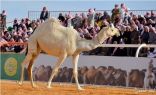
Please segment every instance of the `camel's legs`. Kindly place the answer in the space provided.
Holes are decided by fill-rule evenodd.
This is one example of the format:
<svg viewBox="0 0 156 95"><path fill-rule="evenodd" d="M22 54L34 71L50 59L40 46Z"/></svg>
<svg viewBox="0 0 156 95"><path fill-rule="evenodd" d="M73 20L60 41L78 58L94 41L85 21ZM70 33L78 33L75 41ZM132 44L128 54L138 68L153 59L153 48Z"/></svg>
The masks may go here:
<svg viewBox="0 0 156 95"><path fill-rule="evenodd" d="M73 69L73 73L77 87L78 90L84 90L80 87L78 79L78 72L77 67L78 69L78 64L79 54L75 55L73 57L73 65L74 65Z"/></svg>
<svg viewBox="0 0 156 95"><path fill-rule="evenodd" d="M57 62L54 68L52 73L48 82L48 86L46 87L51 88L51 82L55 75L56 75L61 64L63 63L67 56L68 55L64 54L59 57Z"/></svg>
<svg viewBox="0 0 156 95"><path fill-rule="evenodd" d="M126 87L129 87L129 76L130 72L128 70L127 72L126 83Z"/></svg>
<svg viewBox="0 0 156 95"><path fill-rule="evenodd" d="M24 71L25 65L29 63L32 58L32 54L30 53L29 52L21 65L21 75L20 79L19 84L22 85L24 78Z"/></svg>
<svg viewBox="0 0 156 95"><path fill-rule="evenodd" d="M33 77L32 70L34 68L32 68L34 61L38 55L39 54L34 54L36 55L33 55L31 60L30 61L29 65L28 66L28 75L32 85L32 87L36 87L36 86L33 81Z"/></svg>

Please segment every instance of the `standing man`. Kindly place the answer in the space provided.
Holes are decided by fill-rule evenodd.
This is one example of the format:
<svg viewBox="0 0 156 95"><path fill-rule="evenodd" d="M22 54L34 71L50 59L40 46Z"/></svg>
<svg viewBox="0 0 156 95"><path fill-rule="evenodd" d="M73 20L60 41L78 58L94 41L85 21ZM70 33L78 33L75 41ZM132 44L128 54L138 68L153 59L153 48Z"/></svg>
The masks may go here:
<svg viewBox="0 0 156 95"><path fill-rule="evenodd" d="M88 11L88 23L89 25L88 26L93 28L94 26L94 21L95 13L95 9L91 9L91 7Z"/></svg>
<svg viewBox="0 0 156 95"><path fill-rule="evenodd" d="M4 9L0 15L0 25L1 23L0 28L1 30L5 30L3 29L6 28L6 11Z"/></svg>
<svg viewBox="0 0 156 95"><path fill-rule="evenodd" d="M41 21L44 21L49 18L49 13L46 7L43 7L43 10L41 11L40 18Z"/></svg>

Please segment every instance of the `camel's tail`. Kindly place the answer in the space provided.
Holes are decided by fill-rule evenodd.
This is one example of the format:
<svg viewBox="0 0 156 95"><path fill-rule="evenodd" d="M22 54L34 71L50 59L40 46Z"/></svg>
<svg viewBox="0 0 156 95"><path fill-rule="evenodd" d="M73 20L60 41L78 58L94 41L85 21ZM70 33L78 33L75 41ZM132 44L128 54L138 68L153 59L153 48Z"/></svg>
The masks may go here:
<svg viewBox="0 0 156 95"><path fill-rule="evenodd" d="M40 49L38 41L35 41L35 44L31 45L32 44L28 44L25 51L25 56L27 56L27 55L30 51L29 50L30 47L32 47L30 48L34 50L32 51L31 52L32 53L36 54L40 53L41 50ZM28 43L29 43L29 42L28 41Z"/></svg>

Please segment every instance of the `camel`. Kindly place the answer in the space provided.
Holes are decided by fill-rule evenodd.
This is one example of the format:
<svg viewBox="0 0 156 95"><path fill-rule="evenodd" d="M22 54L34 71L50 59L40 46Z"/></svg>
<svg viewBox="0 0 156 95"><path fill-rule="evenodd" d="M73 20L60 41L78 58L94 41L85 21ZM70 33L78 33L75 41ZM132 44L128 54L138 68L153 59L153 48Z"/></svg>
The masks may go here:
<svg viewBox="0 0 156 95"><path fill-rule="evenodd" d="M24 69L27 63L28 65L28 73L31 83L32 87L36 87L36 86L33 80L32 71L32 67L35 59L36 59L40 52L42 50L48 54L49 55L57 57L58 59L50 76L47 86L47 88L51 88L51 82L54 77L57 73L60 66L68 56L72 56L73 69L73 73L76 83L77 89L79 90L83 90L80 86L79 82L78 81L78 72L77 68L78 66L78 62L79 56L82 51L88 51L94 49L98 47L108 38L115 35L120 35L118 29L113 26L113 24L110 25L112 26L103 27L99 32L95 38L91 40L87 40L83 38L81 38L79 34L75 29L68 27L66 27L62 26L59 20L55 18L50 18L38 26L34 32L30 37L28 41L28 51L26 56L24 60L21 65L21 77L19 83L21 85L22 85L24 77Z"/></svg>
<svg viewBox="0 0 156 95"><path fill-rule="evenodd" d="M87 84L95 84L95 78L97 70L95 67L96 66L91 66L88 70L84 75L84 83Z"/></svg>
<svg viewBox="0 0 156 95"><path fill-rule="evenodd" d="M146 89L155 88L156 82L156 77L153 71L154 67L153 64L153 60L151 59L148 66L146 73L145 71L144 85L145 90Z"/></svg>
<svg viewBox="0 0 156 95"><path fill-rule="evenodd" d="M132 69L130 73L128 79L129 77L128 81L129 79L129 84L127 84L131 87L135 87L142 88L144 84L144 81L145 75L144 71L141 71L137 69Z"/></svg>
<svg viewBox="0 0 156 95"><path fill-rule="evenodd" d="M49 78L52 70L50 66L45 67L44 65L40 65L36 70L33 70L33 78L34 80L43 81L48 81Z"/></svg>
<svg viewBox="0 0 156 95"><path fill-rule="evenodd" d="M73 69L71 68L64 67L63 66L62 71L59 76L60 76L60 82L70 82L72 75L72 73Z"/></svg>
<svg viewBox="0 0 156 95"><path fill-rule="evenodd" d="M85 74L88 70L88 67L86 66L84 66L80 68L78 72L79 76L78 76L80 84L81 83L85 83L84 78Z"/></svg>
<svg viewBox="0 0 156 95"><path fill-rule="evenodd" d="M105 80L106 82L105 77L107 69L107 67L103 66L99 66L97 69L95 77L95 84L102 85L104 85Z"/></svg>
<svg viewBox="0 0 156 95"><path fill-rule="evenodd" d="M116 69L114 75L113 74L114 78L114 85L119 86L126 86L126 84L127 72L123 70L119 69Z"/></svg>

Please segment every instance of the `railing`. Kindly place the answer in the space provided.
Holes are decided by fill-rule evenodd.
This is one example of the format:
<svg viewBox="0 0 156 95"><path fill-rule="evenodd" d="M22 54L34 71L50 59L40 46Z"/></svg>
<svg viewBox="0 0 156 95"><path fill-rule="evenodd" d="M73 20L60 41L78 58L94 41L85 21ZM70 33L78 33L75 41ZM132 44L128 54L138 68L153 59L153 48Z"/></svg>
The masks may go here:
<svg viewBox="0 0 156 95"><path fill-rule="evenodd" d="M125 47L138 48L136 52L135 57L138 57L139 53L141 49L141 48L145 47L148 48L146 47L150 48L154 48L152 47L156 48L156 45L152 44L104 44L99 47Z"/></svg>
<svg viewBox="0 0 156 95"><path fill-rule="evenodd" d="M135 57L138 57L139 53L141 49L141 48L145 47L146 48L156 48L156 45L154 44L103 44L100 46L98 47L124 47L137 48L136 54ZM0 46L1 46L5 44L14 45L27 45L27 43L13 42L8 42L1 45Z"/></svg>
<svg viewBox="0 0 156 95"><path fill-rule="evenodd" d="M22 43L20 42L6 42L1 45L3 45L7 44L8 45L27 45L27 42Z"/></svg>
<svg viewBox="0 0 156 95"><path fill-rule="evenodd" d="M81 13L85 13L85 14L89 11L49 11L50 15L50 17L58 17L59 13L62 13L64 16L64 14L68 14L69 12L73 15L77 14L76 13L80 14ZM35 20L39 18L40 16L41 11L30 11L32 10L28 11L28 18L31 20ZM132 12L135 14L139 15L143 15L147 13L145 12L149 12L152 10L129 10L129 13ZM96 12L98 12L103 13L104 11L109 12L107 13L111 15L111 11L113 10L96 10ZM152 11L156 12L156 10L154 10Z"/></svg>

